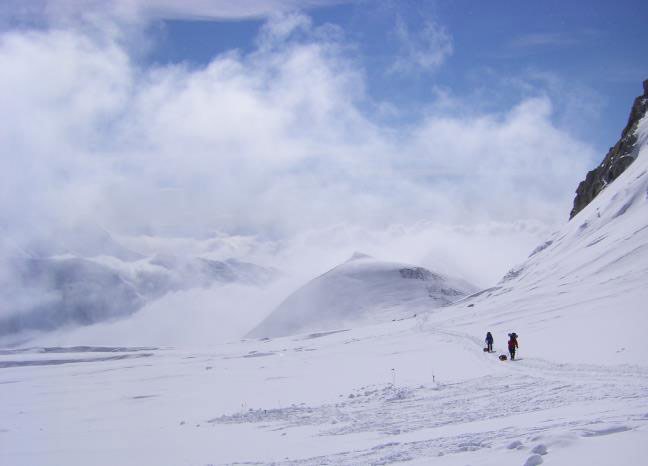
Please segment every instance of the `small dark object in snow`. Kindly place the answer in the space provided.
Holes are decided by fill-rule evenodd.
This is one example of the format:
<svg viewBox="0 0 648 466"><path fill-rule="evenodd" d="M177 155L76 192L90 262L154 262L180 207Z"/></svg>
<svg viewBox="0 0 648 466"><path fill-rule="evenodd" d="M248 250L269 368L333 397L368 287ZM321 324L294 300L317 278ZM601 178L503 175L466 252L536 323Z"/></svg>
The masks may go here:
<svg viewBox="0 0 648 466"><path fill-rule="evenodd" d="M508 359L506 355L503 354L499 356L499 359L502 361L504 361Z"/></svg>
<svg viewBox="0 0 648 466"><path fill-rule="evenodd" d="M484 353L485 352L489 352L489 349L486 347L487 348L483 348Z"/></svg>
<svg viewBox="0 0 648 466"><path fill-rule="evenodd" d="M468 305L466 306L468 307L474 307L474 304L470 304Z"/></svg>

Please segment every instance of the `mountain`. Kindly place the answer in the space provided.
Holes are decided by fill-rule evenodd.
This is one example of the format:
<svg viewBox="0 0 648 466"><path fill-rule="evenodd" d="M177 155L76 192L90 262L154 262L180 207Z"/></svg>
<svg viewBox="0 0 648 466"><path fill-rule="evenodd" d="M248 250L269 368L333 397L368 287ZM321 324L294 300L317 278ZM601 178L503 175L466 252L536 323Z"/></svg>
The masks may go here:
<svg viewBox="0 0 648 466"><path fill-rule="evenodd" d="M648 182L648 117L644 116L636 125L634 133L636 155L633 163L563 227L532 252L527 261L511 270L497 286L470 297L456 306L470 307L470 313L459 318L451 317L456 324L462 318L474 331L492 329L501 333L513 330L523 335L525 343L531 347L542 348L543 357L564 361L619 362L641 363L648 352L648 342L645 336L648 320L645 304L648 300Z"/></svg>
<svg viewBox="0 0 648 466"><path fill-rule="evenodd" d="M201 257L189 257L160 254L147 258L123 260L112 256L82 257L68 255L38 258L12 257L12 280L15 289L14 294L28 295L30 299L4 299L0 315L0 338L34 330L49 331L65 326L88 325L131 315L147 304L171 292L196 288L207 288L214 285L236 283L257 286L267 284L277 276L276 270L232 259L220 261Z"/></svg>
<svg viewBox="0 0 648 466"><path fill-rule="evenodd" d="M586 175L585 180L581 182L577 188L572 211L570 215L570 219L576 215L596 197L607 185L613 181L630 166L636 158L639 148L637 130L639 123L648 109L648 80L644 80L643 85L643 94L635 99L631 109L630 116L618 142L611 148L600 165Z"/></svg>
<svg viewBox="0 0 648 466"><path fill-rule="evenodd" d="M464 281L434 273L424 268L405 264L379 261L367 255L355 253L349 260L303 286L288 297L268 317L248 334L253 337L273 337L313 331L329 330L362 323L372 323L408 317L419 312L447 305L475 291L475 287Z"/></svg>

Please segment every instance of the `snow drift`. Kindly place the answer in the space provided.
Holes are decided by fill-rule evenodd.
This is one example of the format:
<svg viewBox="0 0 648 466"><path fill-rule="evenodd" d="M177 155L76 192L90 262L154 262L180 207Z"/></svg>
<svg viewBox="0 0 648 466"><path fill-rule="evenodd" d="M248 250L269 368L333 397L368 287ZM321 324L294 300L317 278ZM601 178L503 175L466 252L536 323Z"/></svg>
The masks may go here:
<svg viewBox="0 0 648 466"><path fill-rule="evenodd" d="M356 253L349 260L310 282L292 294L248 335L254 337L275 337L303 332L336 329L349 325L359 325L412 316L416 313L449 304L475 291L475 287L467 282L432 272L424 268L406 264L379 261L367 255Z"/></svg>

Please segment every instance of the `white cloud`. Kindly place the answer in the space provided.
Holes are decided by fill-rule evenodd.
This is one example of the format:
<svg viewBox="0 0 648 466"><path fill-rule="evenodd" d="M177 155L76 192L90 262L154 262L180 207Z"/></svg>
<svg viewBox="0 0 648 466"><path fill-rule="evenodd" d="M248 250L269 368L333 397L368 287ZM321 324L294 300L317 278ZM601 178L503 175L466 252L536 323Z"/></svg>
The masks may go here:
<svg viewBox="0 0 648 466"><path fill-rule="evenodd" d="M31 0L27 2L20 0L4 0L0 6L0 22L9 20L32 23L37 22L44 22L67 26L77 23L95 23L109 17L114 21L127 22L134 22L161 19L226 20L234 20L269 17L274 14L298 10L302 11L324 6L348 2L349 0L169 0Z"/></svg>
<svg viewBox="0 0 648 466"><path fill-rule="evenodd" d="M397 17L396 23L395 36L398 42L399 52L396 59L391 68L391 72L433 71L440 67L453 52L452 38L445 28L431 20L426 20L420 30L412 32L406 23L401 17Z"/></svg>
<svg viewBox="0 0 648 466"><path fill-rule="evenodd" d="M119 3L137 5L138 9L148 12L148 14L164 18L227 19L253 18L266 17L279 12L287 12L297 10L305 10L318 7L348 2L350 0L241 0L235 1L219 0L117 0Z"/></svg>
<svg viewBox="0 0 648 466"><path fill-rule="evenodd" d="M231 52L214 58L209 65L195 70L180 66L142 68L132 60L120 40L94 36L79 30L12 31L0 35L0 101L4 102L0 125L0 210L2 214L3 250L16 251L34 239L50 239L70 225L96 223L122 235L147 234L203 237L208 231L249 232L278 239L291 253L281 257L292 271L302 269L305 278L362 246L377 257L423 262L433 268L441 260L443 268L487 284L525 249L533 235L498 243L497 235L472 235L447 224L510 224L529 218L548 223L566 218L572 193L593 153L590 147L551 124L552 102L547 98L526 99L502 114L448 112L446 106L431 107L425 119L406 127L385 127L361 109L373 106L364 92L365 75L335 36L320 33L303 15L278 15L266 25L257 50L247 55ZM493 267L492 244L499 244L502 261ZM422 221L442 225L419 233L415 226Z"/></svg>

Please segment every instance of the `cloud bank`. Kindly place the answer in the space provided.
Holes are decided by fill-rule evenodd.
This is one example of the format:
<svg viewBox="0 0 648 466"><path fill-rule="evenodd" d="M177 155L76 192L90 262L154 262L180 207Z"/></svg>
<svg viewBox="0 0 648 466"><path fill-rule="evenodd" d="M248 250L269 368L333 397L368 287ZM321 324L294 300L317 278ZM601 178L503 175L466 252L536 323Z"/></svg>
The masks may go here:
<svg viewBox="0 0 648 466"><path fill-rule="evenodd" d="M4 107L0 123L0 173L1 251L4 258L20 254L54 254L80 247L85 239L68 234L90 224L117 236L206 238L218 231L273 239L280 268L303 274L302 281L364 245L375 257L408 261L461 274L480 284L489 284L515 260L544 227L523 234L504 244L489 227L482 231L478 225L518 225L528 219L547 224L566 218L572 190L592 157L592 148L552 124L552 101L540 92L501 113L479 113L455 95L456 108L430 103L421 119L408 125L388 126L375 116L383 103L370 100L365 91L367 77L340 30L330 25L314 26L308 17L298 13L273 14L260 31L256 49L248 54L233 50L213 58L206 66L193 68L186 65L146 66L137 63L119 33L99 34L78 27L10 28L0 35L0 100ZM442 47L439 55L416 58L423 67L439 66L452 47L444 42L443 30L431 26L423 39ZM208 3L193 2L182 14L191 16ZM103 254L104 243L86 247L88 254ZM503 250L496 255L489 253L496 242Z"/></svg>
<svg viewBox="0 0 648 466"><path fill-rule="evenodd" d="M86 216L115 231L154 232L170 230L279 231L283 233L342 222L380 226L422 219L481 219L512 220L528 217L555 219L557 208L564 208L573 182L583 173L591 149L551 124L551 101L542 97L523 101L503 114L464 114L456 117L432 111L413 127L383 127L360 108L371 105L364 93L364 75L336 40L328 38L303 18L290 15L266 26L258 50L246 56L234 51L214 58L205 68L189 69L182 65L141 69L117 43L104 43L74 31L8 32L0 38L0 94L5 109L0 136L3 152L2 212L15 223L70 222ZM308 29L311 39L292 42L289 37L297 26Z"/></svg>

